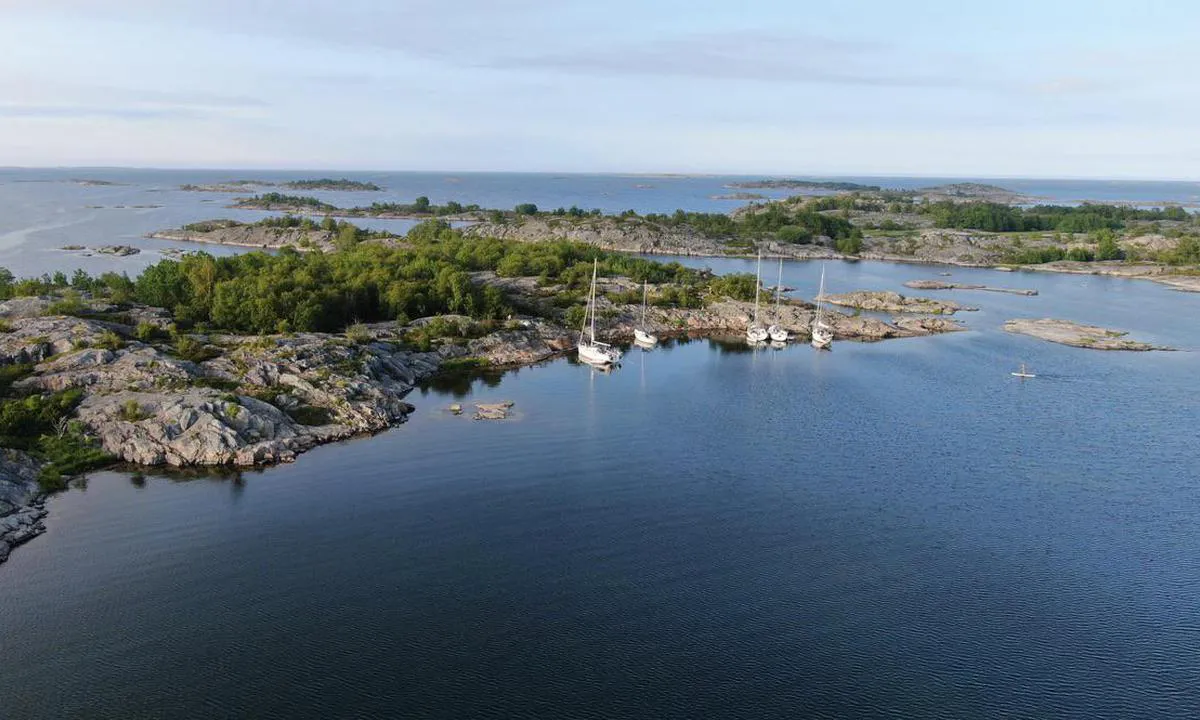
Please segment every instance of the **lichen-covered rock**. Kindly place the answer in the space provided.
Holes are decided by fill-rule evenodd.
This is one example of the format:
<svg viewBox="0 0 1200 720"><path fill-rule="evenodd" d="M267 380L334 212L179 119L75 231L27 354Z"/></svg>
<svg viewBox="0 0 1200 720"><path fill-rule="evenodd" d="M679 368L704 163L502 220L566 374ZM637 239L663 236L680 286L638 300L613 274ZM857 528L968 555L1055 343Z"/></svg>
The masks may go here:
<svg viewBox="0 0 1200 720"><path fill-rule="evenodd" d="M45 317L20 317L10 320L11 330L0 334L0 364L20 364L37 363L59 354L100 343L107 333L123 328L112 323L62 316Z"/></svg>
<svg viewBox="0 0 1200 720"><path fill-rule="evenodd" d="M267 403L250 398L227 399L217 390L199 388L176 394L123 392L88 396L78 409L78 418L94 431L106 451L128 462L145 465L248 465L292 460L297 453L315 444L284 412ZM132 417L127 410L136 406L136 414Z"/></svg>
<svg viewBox="0 0 1200 720"><path fill-rule="evenodd" d="M110 393L124 391L148 392L157 389L185 388L202 374L196 364L173 357L156 348L139 343L133 343L126 348L114 351L100 348L90 348L67 352L35 367L38 374L20 381L16 387L26 391L58 391L73 387L89 388L93 392Z"/></svg>
<svg viewBox="0 0 1200 720"><path fill-rule="evenodd" d="M467 347L469 355L481 358L491 365L501 367L523 365L541 361L571 349L575 346L576 338L562 327L538 320L518 320L519 327L496 332L469 342Z"/></svg>

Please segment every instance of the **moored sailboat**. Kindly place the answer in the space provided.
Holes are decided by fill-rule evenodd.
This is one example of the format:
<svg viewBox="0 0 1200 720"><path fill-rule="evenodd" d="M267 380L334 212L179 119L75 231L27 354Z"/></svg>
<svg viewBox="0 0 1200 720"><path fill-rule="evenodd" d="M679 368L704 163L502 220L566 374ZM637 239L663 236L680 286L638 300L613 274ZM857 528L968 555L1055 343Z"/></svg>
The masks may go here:
<svg viewBox="0 0 1200 720"><path fill-rule="evenodd" d="M594 260L593 275L583 326L580 333L578 344L578 355L580 359L591 364L601 366L609 366L620 361L622 354L620 350L608 344L596 340L595 330L596 310L595 306L598 265L598 260Z"/></svg>
<svg viewBox="0 0 1200 720"><path fill-rule="evenodd" d="M832 327L825 321L823 308L824 294L825 268L822 266L819 290L816 300L817 307L811 330L811 343L814 348L821 349L829 349L834 338Z"/></svg>
<svg viewBox="0 0 1200 720"><path fill-rule="evenodd" d="M658 342L657 336L649 332L646 328L646 318L648 299L648 285L644 281L643 303L641 321L639 326L634 331L635 342L639 345L645 347L654 347Z"/></svg>
<svg viewBox="0 0 1200 720"><path fill-rule="evenodd" d="M746 337L748 342L752 344L758 344L767 341L769 334L766 328L761 325L759 321L759 305L761 282L761 250L758 256L758 262L756 274L755 302L753 319L746 331Z"/></svg>

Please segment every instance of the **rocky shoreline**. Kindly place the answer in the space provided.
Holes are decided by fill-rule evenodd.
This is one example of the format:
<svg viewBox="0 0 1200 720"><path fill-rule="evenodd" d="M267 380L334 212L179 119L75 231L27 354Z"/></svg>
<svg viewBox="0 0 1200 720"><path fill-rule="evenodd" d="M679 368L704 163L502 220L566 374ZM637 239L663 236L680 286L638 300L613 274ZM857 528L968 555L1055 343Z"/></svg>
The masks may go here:
<svg viewBox="0 0 1200 720"><path fill-rule="evenodd" d="M7 559L12 549L32 539L45 531L44 519L47 513L44 507L45 496L40 492L37 480L39 464L24 452L0 448L0 564Z"/></svg>

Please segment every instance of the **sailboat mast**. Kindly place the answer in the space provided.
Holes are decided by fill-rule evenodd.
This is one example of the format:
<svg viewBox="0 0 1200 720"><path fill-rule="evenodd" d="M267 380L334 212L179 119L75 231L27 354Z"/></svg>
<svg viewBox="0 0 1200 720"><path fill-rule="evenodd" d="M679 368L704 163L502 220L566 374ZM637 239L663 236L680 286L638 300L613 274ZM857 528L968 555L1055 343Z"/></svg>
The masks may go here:
<svg viewBox="0 0 1200 720"><path fill-rule="evenodd" d="M776 319L778 319L781 296L782 284L782 257L779 262L779 271L777 284L775 294L775 305L776 303L775 311Z"/></svg>
<svg viewBox="0 0 1200 720"><path fill-rule="evenodd" d="M755 296L754 319L753 321L756 326L759 321L759 316L758 312L759 304L759 298L761 282L761 250L758 255L758 260L756 272L756 291Z"/></svg>
<svg viewBox="0 0 1200 720"><path fill-rule="evenodd" d="M590 306L591 304L591 341L595 343L595 322L596 310L595 306L596 292L596 285L598 265L598 260L594 259L593 277L592 280Z"/></svg>
<svg viewBox="0 0 1200 720"><path fill-rule="evenodd" d="M646 321L646 315L648 296L648 286L647 281L644 281L643 308L641 323L643 329L645 329Z"/></svg>
<svg viewBox="0 0 1200 720"><path fill-rule="evenodd" d="M816 316L817 322L820 322L822 317L824 287L825 273L825 268L823 264L822 268L818 295L816 299L817 301L817 311Z"/></svg>

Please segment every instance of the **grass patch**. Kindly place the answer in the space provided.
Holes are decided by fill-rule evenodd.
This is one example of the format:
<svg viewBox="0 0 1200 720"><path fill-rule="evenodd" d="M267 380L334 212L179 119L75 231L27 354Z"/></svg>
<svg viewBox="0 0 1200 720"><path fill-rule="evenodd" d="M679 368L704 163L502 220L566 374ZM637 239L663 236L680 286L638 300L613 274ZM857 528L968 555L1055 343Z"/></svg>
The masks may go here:
<svg viewBox="0 0 1200 720"><path fill-rule="evenodd" d="M204 344L186 335L179 335L176 340L174 346L175 354L182 359L197 363L216 358L222 354L218 348Z"/></svg>
<svg viewBox="0 0 1200 720"><path fill-rule="evenodd" d="M236 381L228 380L220 378L210 377L198 377L193 379L192 384L197 387L203 387L225 391L232 391L237 389L241 385Z"/></svg>
<svg viewBox="0 0 1200 720"><path fill-rule="evenodd" d="M105 331L95 343L95 347L113 351L117 351L125 347L125 340L112 331Z"/></svg>
<svg viewBox="0 0 1200 720"><path fill-rule="evenodd" d="M126 422L138 422L151 417L151 413L141 406L136 400L130 399L122 405L118 414L119 419Z"/></svg>
<svg viewBox="0 0 1200 720"><path fill-rule="evenodd" d="M439 369L443 372L450 373L459 373L485 369L490 366L490 362L486 358L474 357L451 358L442 362Z"/></svg>
<svg viewBox="0 0 1200 720"><path fill-rule="evenodd" d="M32 374L34 367L32 364L10 364L0 366L0 395L7 395L14 383Z"/></svg>
<svg viewBox="0 0 1200 720"><path fill-rule="evenodd" d="M70 478L111 463L116 459L104 451L94 439L87 437L77 423L73 423L73 427L61 435L44 435L39 440L36 453L48 462L38 476L39 487L45 492L54 492L66 489Z"/></svg>

